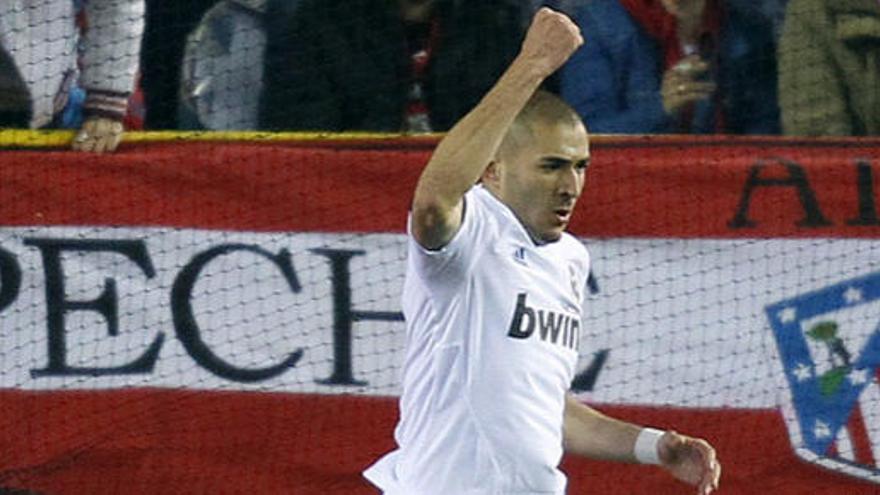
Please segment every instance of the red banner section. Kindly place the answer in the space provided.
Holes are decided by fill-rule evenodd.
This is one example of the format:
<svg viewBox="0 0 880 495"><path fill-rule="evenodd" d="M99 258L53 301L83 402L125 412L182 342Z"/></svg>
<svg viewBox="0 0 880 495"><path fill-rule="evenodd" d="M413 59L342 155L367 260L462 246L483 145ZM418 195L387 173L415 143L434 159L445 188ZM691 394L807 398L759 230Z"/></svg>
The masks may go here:
<svg viewBox="0 0 880 495"><path fill-rule="evenodd" d="M205 143L191 142L129 146L118 154L101 156L63 152L6 151L0 158L0 221L5 225L115 225L168 226L258 231L399 232L405 228L405 214L417 176L428 159L434 142L421 140L409 142L255 143ZM880 217L877 204L880 187L880 141L795 141L780 139L713 138L684 140L672 138L596 139L585 192L570 230L579 235L605 237L880 237Z"/></svg>
<svg viewBox="0 0 880 495"><path fill-rule="evenodd" d="M132 390L111 392L1 393L0 404L18 404L15 408L3 407L2 430L25 429L30 433L4 440L0 457L6 469L0 475L0 486L54 494L72 494L241 493L319 495L333 493L352 495L377 493L360 475L361 470L393 447L392 432L397 416L396 400L341 396L307 396L258 393L212 393L157 390ZM773 411L666 409L599 406L602 411L615 416L684 431L699 431L717 446L724 469L721 493L729 495L832 493L851 495L877 494L877 486L794 461L781 417ZM562 466L570 478L569 494L691 493L690 489L653 467L569 459Z"/></svg>

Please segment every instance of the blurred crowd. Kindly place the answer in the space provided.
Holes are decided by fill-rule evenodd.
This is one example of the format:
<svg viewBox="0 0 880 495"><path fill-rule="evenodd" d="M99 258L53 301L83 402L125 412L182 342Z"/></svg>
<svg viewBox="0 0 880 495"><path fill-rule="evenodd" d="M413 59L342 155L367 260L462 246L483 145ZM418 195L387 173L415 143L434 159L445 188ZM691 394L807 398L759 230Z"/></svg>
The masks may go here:
<svg viewBox="0 0 880 495"><path fill-rule="evenodd" d="M576 108L592 133L655 133L867 136L880 134L880 0L342 0L3 0L0 4L0 127L78 128L73 147L93 151L113 150L125 129L172 129L424 132L445 131L475 105L516 55L533 13L543 4L565 12L581 27L586 43L546 85Z"/></svg>

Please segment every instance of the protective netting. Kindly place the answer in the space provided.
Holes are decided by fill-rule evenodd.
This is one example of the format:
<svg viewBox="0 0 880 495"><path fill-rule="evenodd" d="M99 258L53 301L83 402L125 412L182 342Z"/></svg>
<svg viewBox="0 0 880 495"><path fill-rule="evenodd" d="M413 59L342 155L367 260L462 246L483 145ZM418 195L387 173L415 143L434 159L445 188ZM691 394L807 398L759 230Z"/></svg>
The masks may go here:
<svg viewBox="0 0 880 495"><path fill-rule="evenodd" d="M416 178L436 141L324 134L328 141L284 141L288 136L260 133L168 135L128 132L117 155L65 153L71 134L3 130L0 147L42 150L0 152L0 493L373 493L358 473L393 446L404 337L399 301L404 271L406 213ZM586 46L546 84L578 110L594 133L876 135L876 2L833 2L785 1L707 1L711 14L696 42L678 47L647 24L663 1L437 1L436 16L405 23L389 0L145 0L11 0L0 2L0 128L79 128L85 115L124 116L127 129L386 131L416 134L447 129L473 106L515 56L531 15L542 2L567 11L585 32ZM877 140L686 139L662 138L596 139L587 190L571 229L593 253L593 271L574 393L614 416L706 437L719 449L727 493L877 493L880 455L880 263ZM683 487L651 469L565 459L571 493L679 493ZM708 68L669 83L664 79L690 55L700 55ZM687 103L675 90L710 81L717 84L712 94Z"/></svg>

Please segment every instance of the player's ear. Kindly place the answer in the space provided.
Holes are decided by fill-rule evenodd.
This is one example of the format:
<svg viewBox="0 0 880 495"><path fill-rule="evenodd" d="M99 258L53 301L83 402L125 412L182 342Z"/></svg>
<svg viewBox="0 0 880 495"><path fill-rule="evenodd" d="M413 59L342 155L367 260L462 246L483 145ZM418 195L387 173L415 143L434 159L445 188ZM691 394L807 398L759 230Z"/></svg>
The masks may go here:
<svg viewBox="0 0 880 495"><path fill-rule="evenodd" d="M494 160L485 168L481 177L481 182L485 185L489 185L496 186L500 180L500 163L496 160Z"/></svg>

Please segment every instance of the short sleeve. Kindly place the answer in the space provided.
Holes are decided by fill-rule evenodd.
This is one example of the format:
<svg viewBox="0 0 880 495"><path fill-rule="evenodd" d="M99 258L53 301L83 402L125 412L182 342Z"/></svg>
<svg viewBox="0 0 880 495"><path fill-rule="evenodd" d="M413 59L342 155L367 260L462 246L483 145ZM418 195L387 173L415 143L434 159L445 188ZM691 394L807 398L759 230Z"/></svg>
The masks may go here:
<svg viewBox="0 0 880 495"><path fill-rule="evenodd" d="M477 197L477 191L473 189L465 195L463 217L459 229L450 241L444 247L434 250L428 249L422 246L414 239L411 229L411 215L408 221L408 252L412 269L429 286L439 288L455 288L465 281L485 246L491 245L490 241L491 233L491 217L484 202Z"/></svg>
<svg viewBox="0 0 880 495"><path fill-rule="evenodd" d="M579 278L578 283L580 288L579 297L579 302L581 306L581 316L585 322L588 318L588 310L591 298L597 288L596 282L593 278L591 255L585 244L579 240L575 240L575 252L579 253L577 259L579 272Z"/></svg>

